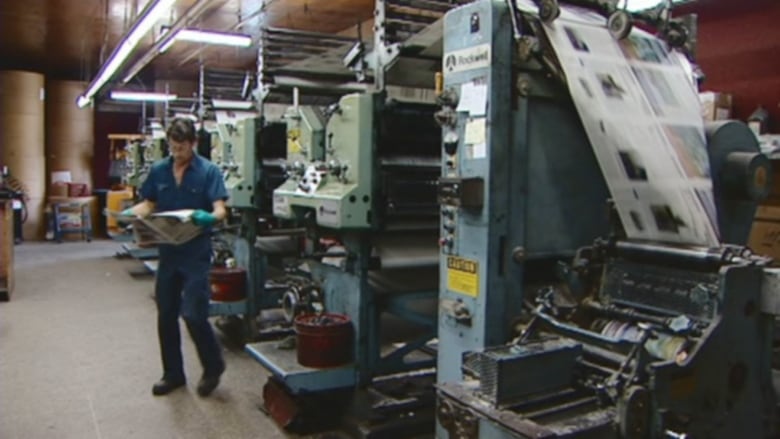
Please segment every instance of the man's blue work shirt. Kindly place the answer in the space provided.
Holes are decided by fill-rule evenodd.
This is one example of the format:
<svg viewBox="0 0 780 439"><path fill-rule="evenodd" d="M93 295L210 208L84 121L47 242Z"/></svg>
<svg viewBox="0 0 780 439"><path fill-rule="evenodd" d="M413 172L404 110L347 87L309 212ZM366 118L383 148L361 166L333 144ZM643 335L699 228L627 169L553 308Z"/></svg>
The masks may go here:
<svg viewBox="0 0 780 439"><path fill-rule="evenodd" d="M155 203L157 212L184 209L201 209L211 213L213 209L213 203L218 200L226 200L228 197L223 178L217 166L195 153L192 160L182 176L181 184L177 185L173 170L173 159L170 157L157 162L152 166L148 175L140 189L141 197ZM210 249L209 233L205 233L187 243L178 246L160 245L161 256L170 251L190 251L198 249Z"/></svg>

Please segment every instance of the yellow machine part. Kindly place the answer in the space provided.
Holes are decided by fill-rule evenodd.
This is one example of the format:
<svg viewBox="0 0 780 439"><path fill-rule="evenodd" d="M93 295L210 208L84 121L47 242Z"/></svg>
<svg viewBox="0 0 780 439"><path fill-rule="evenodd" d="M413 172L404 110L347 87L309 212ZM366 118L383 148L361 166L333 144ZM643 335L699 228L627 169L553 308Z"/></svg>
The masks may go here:
<svg viewBox="0 0 780 439"><path fill-rule="evenodd" d="M108 191L106 201L106 210L114 212L120 212L126 208L131 206L134 196L132 187L127 189L117 190L112 190ZM110 235L117 232L119 228L115 217L108 215L106 224L107 226L107 231Z"/></svg>

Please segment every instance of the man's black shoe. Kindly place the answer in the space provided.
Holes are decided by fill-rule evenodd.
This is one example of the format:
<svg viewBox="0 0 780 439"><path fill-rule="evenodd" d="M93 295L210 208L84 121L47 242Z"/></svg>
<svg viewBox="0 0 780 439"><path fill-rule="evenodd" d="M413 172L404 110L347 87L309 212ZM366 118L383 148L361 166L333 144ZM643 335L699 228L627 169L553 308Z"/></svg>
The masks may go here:
<svg viewBox="0 0 780 439"><path fill-rule="evenodd" d="M187 383L183 380L179 381L173 381L164 378L154 384L152 390L153 395L158 396L166 395L176 389L185 385Z"/></svg>
<svg viewBox="0 0 780 439"><path fill-rule="evenodd" d="M205 397L211 394L216 388L219 384L221 375L224 371L224 366L221 372L215 375L204 375L199 382L197 387L197 391L200 396Z"/></svg>

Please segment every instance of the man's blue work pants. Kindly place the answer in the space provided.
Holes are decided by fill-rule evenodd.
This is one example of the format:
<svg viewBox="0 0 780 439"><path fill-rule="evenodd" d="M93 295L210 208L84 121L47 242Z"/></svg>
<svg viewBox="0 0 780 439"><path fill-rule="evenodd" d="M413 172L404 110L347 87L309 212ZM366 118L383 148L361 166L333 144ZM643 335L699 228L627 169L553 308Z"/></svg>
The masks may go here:
<svg viewBox="0 0 780 439"><path fill-rule="evenodd" d="M158 333L165 379L172 381L185 381L181 348L181 339L178 320L179 314L183 318L196 348L205 376L217 376L225 369L221 349L208 319L210 291L208 277L210 268L209 251L186 252L181 249L161 248L160 257L156 280L155 294L158 310Z"/></svg>

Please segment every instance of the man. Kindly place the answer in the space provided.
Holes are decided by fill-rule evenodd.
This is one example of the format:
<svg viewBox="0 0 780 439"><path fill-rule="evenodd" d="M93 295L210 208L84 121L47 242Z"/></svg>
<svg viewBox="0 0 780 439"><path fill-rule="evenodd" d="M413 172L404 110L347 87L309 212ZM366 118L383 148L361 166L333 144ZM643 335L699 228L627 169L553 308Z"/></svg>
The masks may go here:
<svg viewBox="0 0 780 439"><path fill-rule="evenodd" d="M165 395L185 384L178 316L182 316L197 350L203 369L203 375L197 387L198 395L207 396L218 386L220 377L225 368L220 346L208 319L210 291L208 277L210 269L211 245L208 230L212 225L226 217L225 201L228 197L220 171L215 165L196 154L193 149L197 145L194 123L188 119L178 118L173 120L166 132L171 156L154 164L140 190L142 202L124 211L123 215L144 217L154 212L182 209L195 209L190 220L206 229L205 233L181 245L160 245L155 294L158 311L158 332L163 368L163 378L152 386L153 395Z"/></svg>

